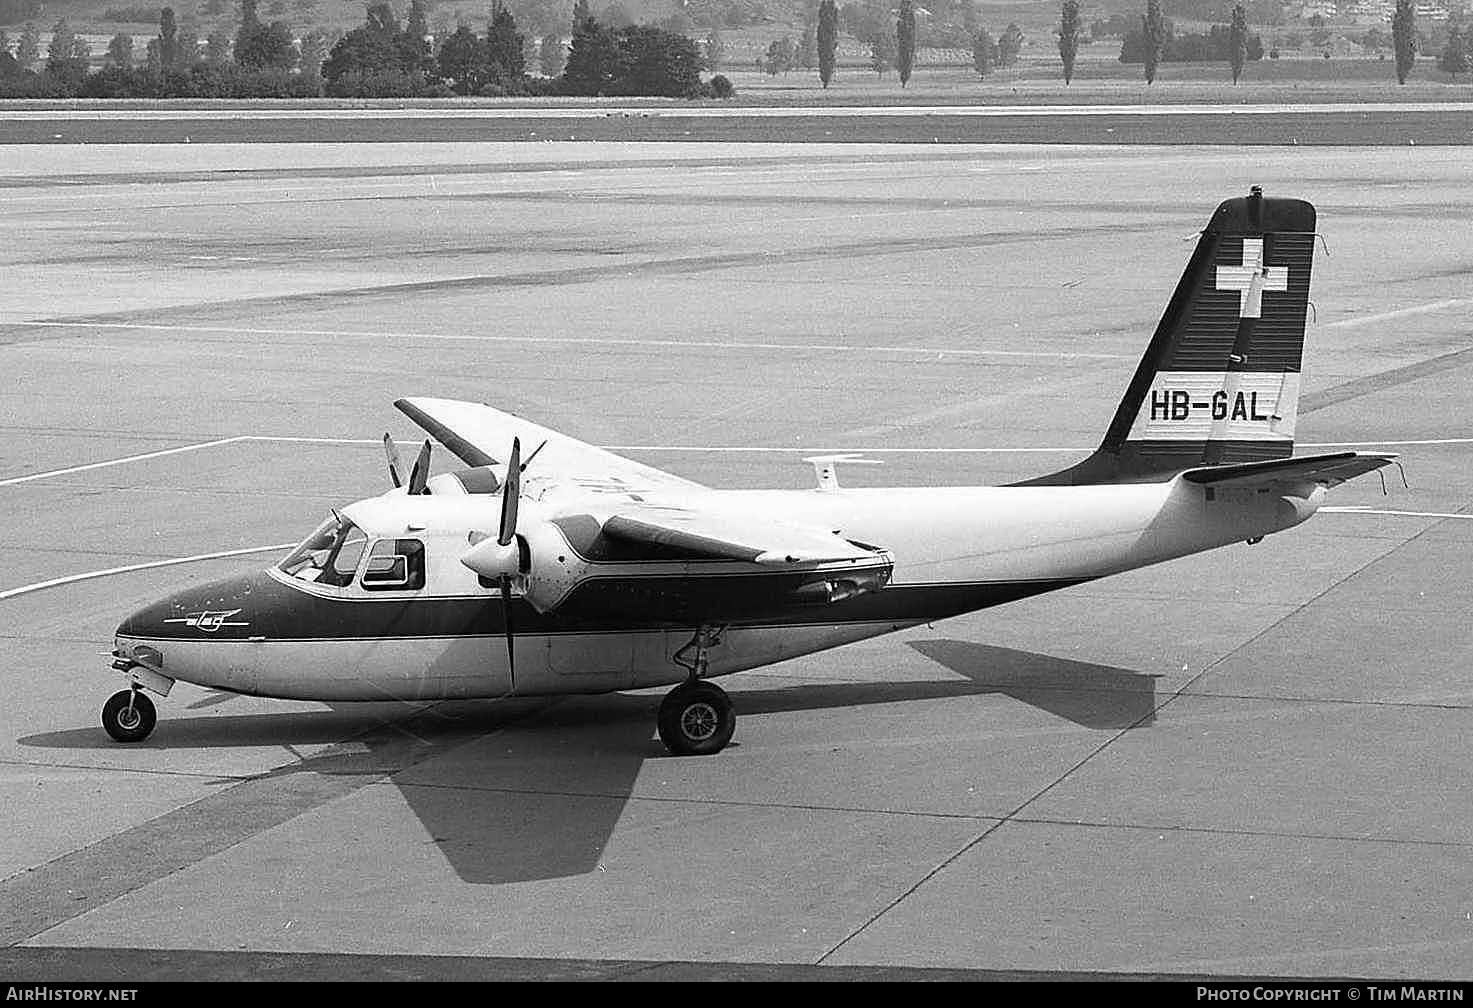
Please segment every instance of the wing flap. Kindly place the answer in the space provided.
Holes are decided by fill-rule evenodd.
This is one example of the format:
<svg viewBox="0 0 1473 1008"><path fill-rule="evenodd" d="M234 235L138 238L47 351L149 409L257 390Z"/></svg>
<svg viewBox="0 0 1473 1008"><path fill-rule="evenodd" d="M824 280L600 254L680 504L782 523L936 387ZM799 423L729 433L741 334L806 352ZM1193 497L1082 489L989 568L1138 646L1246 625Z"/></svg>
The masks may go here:
<svg viewBox="0 0 1473 1008"><path fill-rule="evenodd" d="M1240 488L1267 487L1311 483L1334 486L1393 463L1397 456L1393 454L1341 452L1337 453L1188 469L1180 474L1182 479L1199 485L1223 488Z"/></svg>

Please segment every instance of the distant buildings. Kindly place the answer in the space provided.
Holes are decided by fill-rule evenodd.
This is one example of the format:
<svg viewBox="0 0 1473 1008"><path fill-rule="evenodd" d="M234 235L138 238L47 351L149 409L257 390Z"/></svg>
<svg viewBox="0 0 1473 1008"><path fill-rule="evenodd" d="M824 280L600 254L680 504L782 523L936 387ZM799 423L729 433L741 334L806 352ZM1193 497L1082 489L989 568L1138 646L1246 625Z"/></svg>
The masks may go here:
<svg viewBox="0 0 1473 1008"><path fill-rule="evenodd" d="M1310 0L1303 0L1299 3L1289 5L1286 12L1293 17L1306 21L1317 16L1328 22L1334 20L1354 20L1358 22L1388 22L1394 12L1395 0ZM1454 6L1445 0L1421 0L1416 4L1415 11L1417 19L1432 22L1448 20Z"/></svg>

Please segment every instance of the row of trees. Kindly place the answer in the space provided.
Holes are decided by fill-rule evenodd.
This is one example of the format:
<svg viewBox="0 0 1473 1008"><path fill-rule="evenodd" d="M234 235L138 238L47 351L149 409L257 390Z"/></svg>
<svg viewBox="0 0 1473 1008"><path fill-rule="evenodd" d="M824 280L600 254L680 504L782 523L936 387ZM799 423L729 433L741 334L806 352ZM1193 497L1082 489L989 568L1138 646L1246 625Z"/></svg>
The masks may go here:
<svg viewBox="0 0 1473 1008"><path fill-rule="evenodd" d="M1238 82L1246 62L1261 59L1264 53L1261 37L1249 33L1246 8L1241 2L1233 6L1230 25L1215 25L1207 35L1175 36L1171 23L1163 14L1160 0L1148 0L1140 31L1129 30L1124 34L1120 62L1143 64L1146 82L1153 83L1160 62L1211 60L1227 60L1231 66L1233 83ZM1414 65L1418 44L1414 0L1396 0L1391 26L1398 84L1405 84ZM1468 43L1460 24L1455 21L1449 25L1446 44L1438 66L1454 76L1469 71Z"/></svg>
<svg viewBox="0 0 1473 1008"><path fill-rule="evenodd" d="M1233 4L1229 24L1213 25L1207 33L1176 35L1158 0L1148 0L1138 29L1125 28L1119 61L1143 64L1146 83L1154 83L1161 62L1227 62L1234 85L1238 82L1247 63L1263 59L1264 49L1261 37L1248 29L1248 7L1242 2ZM1023 40L1021 30L1013 23L995 44L984 28L977 31L972 42L974 66L983 77L995 66L1007 66L1016 59ZM1404 84L1413 66L1417 44L1414 0L1397 0L1391 28L1398 83ZM1063 0L1055 34L1066 85L1072 82L1078 50L1085 35L1079 0ZM908 82L915 52L916 28L911 0L902 0L895 27L896 64L903 85ZM1438 66L1454 77L1471 69L1470 43L1460 24L1455 21L1448 27L1446 44ZM875 59L877 69L880 61L878 50Z"/></svg>
<svg viewBox="0 0 1473 1008"><path fill-rule="evenodd" d="M562 0L522 0L542 32L537 62L552 82L527 76L525 40L510 9L497 0L484 37L464 25L434 42L426 19L428 0L413 0L402 26L387 2L370 5L365 23L334 41L317 31L296 40L285 21L262 22L256 0L241 0L241 25L234 38L211 36L202 55L197 37L181 30L170 7L161 11L159 36L149 41L143 68L132 65L133 39L121 33L112 40L103 70L89 74L90 50L62 20L54 29L44 73L27 76L38 55L39 34L29 25L11 58L8 39L0 31L0 95L164 96L233 97L260 95L404 96L537 94L695 96L730 93L729 82L702 84L699 71L721 59L719 26L713 24L704 59L694 40L669 28L592 17L589 0L575 0L569 48L549 26ZM894 67L903 88L910 82L922 33L914 0L900 0L894 19L869 0L839 6L836 0L820 0L797 45L789 39L775 40L758 64L770 74L816 65L825 89L834 77L840 27L845 27L871 48L870 68L882 75ZM1234 4L1229 24L1214 25L1206 34L1177 34L1158 0L1148 0L1138 29L1114 17L1109 24L1123 29L1120 62L1142 64L1147 83L1153 83L1162 62L1223 61L1237 84L1246 64L1264 57L1262 39L1249 31L1246 3ZM976 5L964 2L949 12L966 24L975 68L980 76L1017 62L1025 37L1017 24L1009 24L996 40L976 20ZM1065 83L1072 83L1079 48L1087 33L1079 0L1062 0L1056 37ZM1413 0L1397 0L1391 29L1399 83L1411 72L1417 45ZM1440 65L1454 75L1468 71L1468 43L1459 25L1453 24ZM932 21L937 21L956 0L932 0ZM681 11L667 20L689 26L690 18Z"/></svg>
<svg viewBox="0 0 1473 1008"><path fill-rule="evenodd" d="M542 39L542 68L557 64L552 80L528 76L525 63L526 40L510 10L497 0L484 37L463 25L435 43L427 24L427 0L414 0L402 25L387 2L371 4L364 24L344 34L329 47L322 33L310 33L298 43L284 21L262 22L256 0L241 0L241 25L233 40L212 37L202 57L197 39L181 34L172 8L161 9L159 36L149 41L144 66L132 64L133 39L125 35L114 37L103 69L89 73L90 50L63 21L56 26L44 70L37 75L28 66L36 60L23 37L16 59L8 54L8 42L0 32L0 96L163 97L301 97L324 93L336 97L543 94L685 97L729 97L732 91L725 77L702 83L700 50L690 38L652 25L609 26L592 17L587 0L579 0L573 11L572 41L563 60L563 39L549 33Z"/></svg>

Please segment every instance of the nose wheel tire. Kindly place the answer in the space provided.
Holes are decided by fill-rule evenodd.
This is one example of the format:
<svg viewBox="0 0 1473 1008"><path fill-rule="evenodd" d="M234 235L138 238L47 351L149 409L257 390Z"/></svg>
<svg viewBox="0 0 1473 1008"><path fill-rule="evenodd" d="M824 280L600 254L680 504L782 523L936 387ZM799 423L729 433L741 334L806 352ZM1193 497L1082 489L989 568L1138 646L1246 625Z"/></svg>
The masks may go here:
<svg viewBox="0 0 1473 1008"><path fill-rule="evenodd" d="M730 698L720 687L708 682L693 682L684 684L671 691L661 702L658 715L659 735L666 748L674 755L709 755L721 751L731 739L735 726L735 715Z"/></svg>
<svg viewBox="0 0 1473 1008"><path fill-rule="evenodd" d="M105 703L102 712L102 723L109 735L118 742L129 743L142 741L150 734L156 723L156 712L152 701L140 690L129 689L115 694Z"/></svg>

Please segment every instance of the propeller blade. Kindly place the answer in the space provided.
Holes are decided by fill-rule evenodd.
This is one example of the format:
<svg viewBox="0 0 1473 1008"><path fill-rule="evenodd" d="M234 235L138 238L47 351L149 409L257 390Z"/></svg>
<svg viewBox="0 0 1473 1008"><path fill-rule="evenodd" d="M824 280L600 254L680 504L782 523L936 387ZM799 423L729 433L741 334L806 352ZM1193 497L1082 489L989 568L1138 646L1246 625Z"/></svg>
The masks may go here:
<svg viewBox="0 0 1473 1008"><path fill-rule="evenodd" d="M420 450L409 475L407 493L411 495L425 494L429 475L429 467L431 452L431 442L427 439Z"/></svg>
<svg viewBox="0 0 1473 1008"><path fill-rule="evenodd" d="M506 477L502 488L503 498L498 543L504 547L513 542L516 533L519 498L521 468L519 439L514 437L510 456L506 469Z"/></svg>
<svg viewBox="0 0 1473 1008"><path fill-rule="evenodd" d="M512 580L510 575L502 574L499 579L502 601L506 638L509 674L510 692L515 692L515 672L513 611L511 591Z"/></svg>
<svg viewBox="0 0 1473 1008"><path fill-rule="evenodd" d="M402 460L394 442L389 434L385 433L383 441L387 459L390 478L394 488L400 488L405 484L402 476L403 468Z"/></svg>
<svg viewBox="0 0 1473 1008"><path fill-rule="evenodd" d="M547 445L548 441L544 440L528 457L519 467L519 471L524 472L540 452Z"/></svg>

